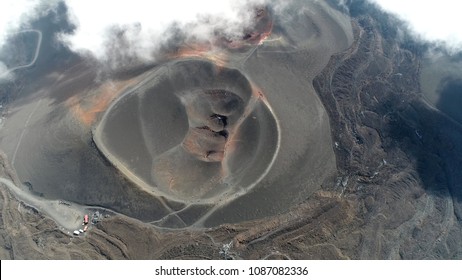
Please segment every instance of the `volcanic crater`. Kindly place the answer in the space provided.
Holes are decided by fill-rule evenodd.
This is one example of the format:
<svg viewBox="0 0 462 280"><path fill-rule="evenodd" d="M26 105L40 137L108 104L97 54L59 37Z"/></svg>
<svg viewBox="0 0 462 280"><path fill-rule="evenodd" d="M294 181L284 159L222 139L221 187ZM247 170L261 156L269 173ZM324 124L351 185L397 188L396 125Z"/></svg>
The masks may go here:
<svg viewBox="0 0 462 280"><path fill-rule="evenodd" d="M140 86L122 96L108 109L101 122L96 129L95 140L98 146L116 166L122 166L128 178L138 177L139 186L147 190L174 200L185 201L201 201L234 194L238 191L246 190L256 183L261 174L269 169L272 158L277 154L277 141L268 141L264 139L278 139L276 120L261 98L261 93L255 92L249 80L237 69L219 67L208 61L195 59L174 61L159 69ZM138 148L127 149L127 145Z"/></svg>
<svg viewBox="0 0 462 280"><path fill-rule="evenodd" d="M336 164L328 115L313 87L313 79L325 68L332 54L347 49L353 41L350 17L322 2L295 1L289 8L274 15L270 8L257 10L255 28L245 31L240 38L217 37L208 42L179 42L161 54L161 59L150 65L136 65L106 73L91 60L77 56L62 65L49 64L52 57L58 57L57 61L66 61L70 54L45 44L33 70L24 76L38 83L24 83L25 88L17 87L21 97L8 105L18 111L8 116L0 133L0 143L20 181L29 183L31 190L47 199L66 200L76 204L101 207L161 228L201 228L258 219L282 213L306 200L324 185L330 184L336 173ZM44 38L52 38L53 34L44 32ZM44 44L53 41L43 39Z"/></svg>

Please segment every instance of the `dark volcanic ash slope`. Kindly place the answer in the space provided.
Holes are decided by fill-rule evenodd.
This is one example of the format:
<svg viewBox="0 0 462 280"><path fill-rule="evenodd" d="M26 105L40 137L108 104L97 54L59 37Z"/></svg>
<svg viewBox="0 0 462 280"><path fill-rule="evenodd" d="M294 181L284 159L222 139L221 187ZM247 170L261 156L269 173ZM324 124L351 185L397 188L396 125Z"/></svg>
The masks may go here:
<svg viewBox="0 0 462 280"><path fill-rule="evenodd" d="M461 258L460 224L461 206L460 169L462 148L459 143L462 136L461 127L444 117L441 113L430 108L422 101L419 84L421 54L424 49L421 45L407 41L400 43L396 42L397 35L391 21L381 14L365 15L360 14L354 20L357 41L350 50L334 57L323 73L315 80L314 84L330 115L340 177L337 185L343 197L356 203L364 224L361 228L355 255L359 258Z"/></svg>

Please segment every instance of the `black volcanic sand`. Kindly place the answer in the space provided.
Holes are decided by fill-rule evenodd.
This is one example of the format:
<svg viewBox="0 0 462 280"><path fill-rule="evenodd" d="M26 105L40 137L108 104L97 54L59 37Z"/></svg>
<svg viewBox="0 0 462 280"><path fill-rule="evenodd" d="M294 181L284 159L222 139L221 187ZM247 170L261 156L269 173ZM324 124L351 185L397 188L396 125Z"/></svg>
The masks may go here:
<svg viewBox="0 0 462 280"><path fill-rule="evenodd" d="M72 95L91 96L98 85L96 72L91 64L74 60L66 60L66 54L57 53L52 61L67 61L67 65L56 65L38 56L36 69L26 73L29 78L21 92L22 96L10 105L10 112L0 133L0 146L8 156L22 181L29 182L35 192L40 193L46 198L63 199L89 205L99 205L161 227L210 226L259 218L283 212L292 206L305 200L337 172L328 117L312 86L312 80L326 65L331 55L347 48L352 43L352 33L349 18L324 3L299 1L274 17L273 35L262 44L245 51L228 51L229 63L224 67L217 67L211 62L199 60L183 60L166 62L143 74L143 82L133 87L111 105L94 131L95 146L90 129L78 123L63 102Z"/></svg>

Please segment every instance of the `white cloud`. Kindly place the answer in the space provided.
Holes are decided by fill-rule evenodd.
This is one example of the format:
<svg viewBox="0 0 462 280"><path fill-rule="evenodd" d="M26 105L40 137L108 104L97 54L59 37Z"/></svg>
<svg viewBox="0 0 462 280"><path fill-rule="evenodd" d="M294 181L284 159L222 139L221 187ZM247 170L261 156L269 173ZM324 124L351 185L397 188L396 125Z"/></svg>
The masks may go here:
<svg viewBox="0 0 462 280"><path fill-rule="evenodd" d="M156 1L138 0L122 1L100 0L63 0L68 8L71 22L75 24L77 28L74 34L62 34L61 38L73 51L90 53L99 59L105 60L114 54L114 49L123 56L133 56L143 59L151 59L153 54L168 38L173 33L169 30L172 26L190 36L201 38L209 38L212 33L218 30L230 36L240 34L244 28L250 25L255 13L251 6L264 4L267 0L178 0ZM4 43L7 35L18 30L20 26L38 15L41 11L54 5L60 0L0 0L0 46ZM123 32L123 41L115 40L118 32ZM123 43L123 47L117 48Z"/></svg>
<svg viewBox="0 0 462 280"><path fill-rule="evenodd" d="M16 31L19 27L22 22L31 17L32 14L34 14L34 9L37 5L39 1L33 0L2 0L0 3L0 48L5 41L7 34Z"/></svg>
<svg viewBox="0 0 462 280"><path fill-rule="evenodd" d="M133 55L143 58L150 58L152 53L169 37L167 31L172 24L184 31L188 36L207 37L218 28L231 35L239 32L250 23L253 11L249 7L249 3L260 4L270 1L277 3L279 1L265 0L179 0L154 1L140 0L121 1L99 0L63 0L70 9L71 20L78 26L75 34L62 37L74 51L89 52L101 59L107 58L108 48L112 39L109 30L125 30L124 37L130 47L126 49L127 55ZM398 0L368 0L378 4L386 10L397 15L406 22L414 33L420 38L431 41L443 42L446 47L453 51L462 50L462 21L459 14L462 6L462 2L451 0L428 1ZM52 5L60 0L0 0L0 46L4 43L7 34L13 32L29 19L36 17L37 13L45 7L44 2Z"/></svg>
<svg viewBox="0 0 462 280"><path fill-rule="evenodd" d="M208 38L217 29L223 30L230 35L240 33L244 27L249 25L254 11L249 8L249 3L263 3L265 0L223 0L219 1L213 0L196 0L192 1L184 0L152 1L140 0L122 1L100 0L96 1L84 0L65 0L69 8L72 21L78 26L75 34L63 36L63 40L67 42L73 50L78 51L90 50L97 58L105 59L108 53L106 48L115 37L110 31L124 31L124 38L130 47L124 51L129 55L134 55L146 59L150 58L152 52L168 39L168 30L173 25L181 30L185 31L187 35L202 38Z"/></svg>
<svg viewBox="0 0 462 280"><path fill-rule="evenodd" d="M1 84L6 81L13 79L13 74L10 72L9 72L7 67L0 60L0 84Z"/></svg>
<svg viewBox="0 0 462 280"><path fill-rule="evenodd" d="M462 2L453 0L440 0L436 1L424 0L419 1L409 0L368 0L378 4L385 10L396 15L401 19L408 23L411 30L417 37L424 40L443 44L450 52L462 51L462 21L461 14Z"/></svg>

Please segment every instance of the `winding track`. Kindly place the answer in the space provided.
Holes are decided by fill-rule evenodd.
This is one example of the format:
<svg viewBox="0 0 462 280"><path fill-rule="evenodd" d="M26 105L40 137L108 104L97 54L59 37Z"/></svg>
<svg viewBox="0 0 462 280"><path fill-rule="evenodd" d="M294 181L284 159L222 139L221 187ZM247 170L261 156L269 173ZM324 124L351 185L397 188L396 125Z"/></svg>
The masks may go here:
<svg viewBox="0 0 462 280"><path fill-rule="evenodd" d="M36 29L32 29L28 30L24 30L16 33L32 32L36 32L38 35L38 41L33 60L29 63L28 64L15 67L9 69L5 72L0 74L0 78L1 78L16 70L30 67L30 66L34 65L39 55L43 36L41 31ZM27 127L33 115L41 104L42 99L40 99L37 103L33 110L28 117L24 125L24 129L22 131L19 139L15 149L13 155L11 162L13 166L15 161L16 155L19 149L20 144L25 133Z"/></svg>
<svg viewBox="0 0 462 280"><path fill-rule="evenodd" d="M14 195L18 200L32 207L37 209L41 212L43 212L50 217L65 230L62 231L70 233L79 227L83 218L85 214L85 207L74 204L68 207L60 204L59 201L49 200L38 197L33 195L22 189L9 179L3 178L0 177L0 183L6 186Z"/></svg>
<svg viewBox="0 0 462 280"><path fill-rule="evenodd" d="M41 30L31 29L29 30L24 30L16 33L32 32L36 32L38 35L38 40L37 45L34 56L33 60L29 63L25 65L22 65L14 67L2 73L0 73L0 78L4 77L2 76L6 76L10 73L16 70L30 67L30 66L34 65L39 55L43 36Z"/></svg>

